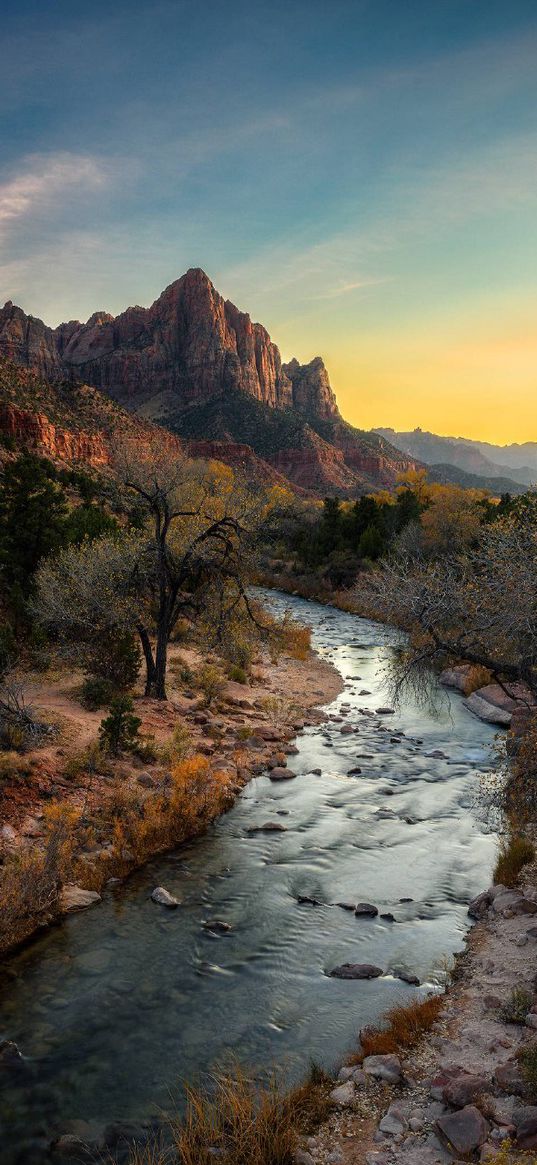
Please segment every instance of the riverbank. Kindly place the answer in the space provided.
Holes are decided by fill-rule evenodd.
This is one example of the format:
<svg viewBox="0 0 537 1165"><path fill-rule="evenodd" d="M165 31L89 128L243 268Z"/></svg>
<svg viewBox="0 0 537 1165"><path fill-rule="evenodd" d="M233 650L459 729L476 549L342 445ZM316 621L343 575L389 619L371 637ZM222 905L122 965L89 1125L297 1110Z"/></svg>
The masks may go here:
<svg viewBox="0 0 537 1165"><path fill-rule="evenodd" d="M457 957L440 1016L415 1051L363 1059L358 1067L343 1067L337 1091L332 1092L337 1111L314 1137L308 1138L297 1160L303 1165L444 1165L458 1160L491 1161L498 1157L508 1164L507 1145L512 1144L514 1153L537 1149L537 1002L535 968L537 949L537 865L527 870L520 888L510 890L496 884L470 904L469 915L479 918L467 935L466 951Z"/></svg>
<svg viewBox="0 0 537 1165"><path fill-rule="evenodd" d="M200 834L230 805L251 777L276 766L285 769L294 751L293 739L299 730L324 718L319 706L331 702L343 687L338 671L311 651L304 660L282 655L277 662L261 657L247 685L224 680L210 708L202 696L191 689L191 676L201 661L197 651L173 646L170 650L168 700L158 701L137 695L134 711L141 720L141 737L147 744L141 755L126 755L102 762L95 749L102 712L85 710L78 699L82 675L74 672L24 677L26 698L46 722L55 726L52 742L22 754L2 753L0 799L0 840L2 916L0 955L5 955L67 913L97 904L108 879L125 877L153 857ZM175 737L179 725L180 748Z"/></svg>

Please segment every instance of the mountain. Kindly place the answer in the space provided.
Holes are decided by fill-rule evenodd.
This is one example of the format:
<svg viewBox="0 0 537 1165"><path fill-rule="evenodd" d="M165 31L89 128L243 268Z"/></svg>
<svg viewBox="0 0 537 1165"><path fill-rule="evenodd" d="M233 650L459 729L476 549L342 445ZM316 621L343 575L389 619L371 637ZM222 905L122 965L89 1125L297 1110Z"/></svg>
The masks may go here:
<svg viewBox="0 0 537 1165"><path fill-rule="evenodd" d="M498 446L492 444L459 437L443 437L418 428L411 432L398 432L389 428L378 428L373 431L382 436L402 452L427 464L434 465L438 464L455 466L467 473L489 478L506 477L527 487L537 480L537 443L529 442L522 445ZM507 467L510 473L505 473Z"/></svg>
<svg viewBox="0 0 537 1165"><path fill-rule="evenodd" d="M202 270L193 268L167 288L149 308L131 307L116 317L102 311L95 312L86 323L71 321L53 329L8 301L0 312L0 356L33 372L50 384L87 384L133 413L164 426L188 440L194 452L197 445L218 442L221 450L228 449L228 460L251 457L228 447L245 446L265 463L266 471L285 477L295 488L314 494L333 491L352 497L378 486L389 486L415 462L379 435L361 432L342 420L323 360L319 356L303 366L295 358L285 365L266 329L222 297Z"/></svg>
<svg viewBox="0 0 537 1165"><path fill-rule="evenodd" d="M469 473L450 464L436 464L428 467L428 480L443 484L454 484L469 489L486 489L493 495L497 497L507 493L514 495L520 495L526 492L527 486L513 480L506 476L494 477Z"/></svg>

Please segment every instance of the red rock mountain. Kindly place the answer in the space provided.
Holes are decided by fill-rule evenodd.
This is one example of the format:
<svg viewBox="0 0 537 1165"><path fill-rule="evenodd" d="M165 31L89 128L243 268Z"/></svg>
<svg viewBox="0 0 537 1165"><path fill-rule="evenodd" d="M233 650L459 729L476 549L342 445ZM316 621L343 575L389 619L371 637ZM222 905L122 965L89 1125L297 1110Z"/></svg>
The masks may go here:
<svg viewBox="0 0 537 1165"><path fill-rule="evenodd" d="M9 302L0 311L0 355L53 383L89 384L133 412L164 425L192 442L219 442L219 448L237 446L226 458L232 464L245 457L244 446L249 446L259 458L300 488L316 493L333 491L351 496L378 485L390 485L413 461L390 445L384 437L359 432L343 421L321 357L301 366L296 359L285 365L265 328L220 295L204 272L193 268L166 289L150 308L131 307L116 317L96 311L85 324L73 321L52 329Z"/></svg>

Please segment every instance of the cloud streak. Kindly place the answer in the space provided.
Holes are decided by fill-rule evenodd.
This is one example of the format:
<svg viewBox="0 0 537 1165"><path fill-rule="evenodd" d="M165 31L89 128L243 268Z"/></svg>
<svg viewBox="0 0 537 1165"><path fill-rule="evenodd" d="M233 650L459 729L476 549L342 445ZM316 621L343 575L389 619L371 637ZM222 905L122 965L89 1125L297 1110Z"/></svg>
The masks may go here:
<svg viewBox="0 0 537 1165"><path fill-rule="evenodd" d="M23 159L16 172L0 184L0 237L4 237L19 220L54 211L77 191L82 194L103 189L110 181L109 168L96 157L61 152L55 154L31 155Z"/></svg>

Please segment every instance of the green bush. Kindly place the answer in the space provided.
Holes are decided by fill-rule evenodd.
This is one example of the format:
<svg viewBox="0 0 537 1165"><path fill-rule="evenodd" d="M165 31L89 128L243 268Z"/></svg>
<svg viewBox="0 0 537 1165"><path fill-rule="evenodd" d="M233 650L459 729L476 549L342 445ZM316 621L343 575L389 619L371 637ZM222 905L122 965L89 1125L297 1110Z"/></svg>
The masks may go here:
<svg viewBox="0 0 537 1165"><path fill-rule="evenodd" d="M80 701L88 710L93 711L109 705L114 697L115 690L114 685L111 681L100 676L87 676L81 687L80 694Z"/></svg>
<svg viewBox="0 0 537 1165"><path fill-rule="evenodd" d="M233 665L228 672L229 679L240 684L246 685L248 681L248 677L244 668L238 665Z"/></svg>
<svg viewBox="0 0 537 1165"><path fill-rule="evenodd" d="M535 1104L537 1097L537 1043L533 1043L520 1050L518 1057L522 1075L527 1087L531 1104Z"/></svg>
<svg viewBox="0 0 537 1165"><path fill-rule="evenodd" d="M197 686L202 692L204 696L206 706L209 707L221 693L225 685L224 679L220 670L212 664L206 664L201 667L196 675L195 680Z"/></svg>
<svg viewBox="0 0 537 1165"><path fill-rule="evenodd" d="M109 715L100 722L99 737L102 750L116 756L122 751L133 751L140 744L139 731L141 724L141 719L133 714L134 705L132 699L126 696L115 697L110 704Z"/></svg>
<svg viewBox="0 0 537 1165"><path fill-rule="evenodd" d="M108 680L113 686L115 690L124 691L132 688L136 682L141 666L141 656L139 644L133 632L116 632L116 635L107 635L105 639L93 644L87 653L87 670L91 675Z"/></svg>

